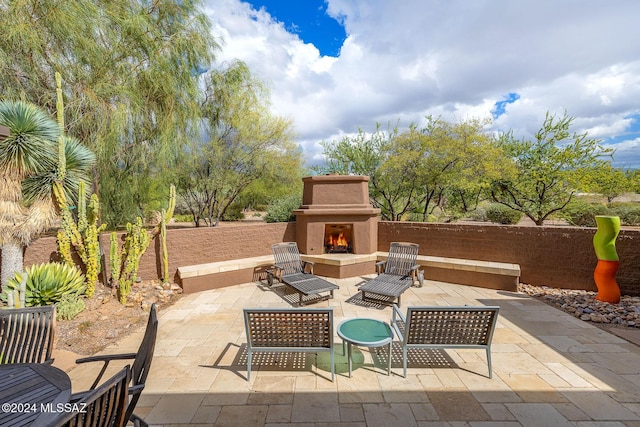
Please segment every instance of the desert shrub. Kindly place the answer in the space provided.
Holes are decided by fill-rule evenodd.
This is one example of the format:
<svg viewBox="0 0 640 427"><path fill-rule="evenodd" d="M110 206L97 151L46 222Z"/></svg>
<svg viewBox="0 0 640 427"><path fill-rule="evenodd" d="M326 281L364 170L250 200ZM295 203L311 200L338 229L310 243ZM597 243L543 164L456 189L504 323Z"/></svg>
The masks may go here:
<svg viewBox="0 0 640 427"><path fill-rule="evenodd" d="M415 222L422 222L423 220L423 214L419 212L408 212L403 215L401 219L402 221Z"/></svg>
<svg viewBox="0 0 640 427"><path fill-rule="evenodd" d="M634 226L640 225L640 203L628 202L617 202L609 204L610 215L614 215L619 216L622 224L630 226Z"/></svg>
<svg viewBox="0 0 640 427"><path fill-rule="evenodd" d="M62 296L60 300L56 305L56 318L59 320L69 320L73 319L80 313L85 309L85 304L82 298L78 295L70 293Z"/></svg>
<svg viewBox="0 0 640 427"><path fill-rule="evenodd" d="M504 224L516 224L523 218L523 213L512 209L504 205L498 204L489 204L485 209L486 216L488 220L495 223Z"/></svg>
<svg viewBox="0 0 640 427"><path fill-rule="evenodd" d="M245 215L243 211L243 207L239 204L234 203L229 206L226 210L225 214L224 214L222 219L225 221L236 221L244 219Z"/></svg>
<svg viewBox="0 0 640 427"><path fill-rule="evenodd" d="M596 227L595 215L607 215L611 213L608 208L602 204L598 203L589 203L582 200L573 200L560 212L559 216L566 220L572 225L586 227Z"/></svg>
<svg viewBox="0 0 640 427"><path fill-rule="evenodd" d="M189 214L174 214L173 217L174 221L177 222L194 222L193 215Z"/></svg>
<svg viewBox="0 0 640 427"><path fill-rule="evenodd" d="M301 202L299 194L293 194L283 198L274 200L267 208L267 212L264 220L269 223L276 222L284 222L295 221L295 216L292 210L299 209Z"/></svg>
<svg viewBox="0 0 640 427"><path fill-rule="evenodd" d="M20 285L26 273L26 283L25 306L37 306L52 305L58 303L65 294L80 296L86 291L85 277L80 270L73 266L60 263L43 263L29 266L25 272L18 272L8 281L3 290L2 299L6 301L6 292L20 289Z"/></svg>
<svg viewBox="0 0 640 427"><path fill-rule="evenodd" d="M488 221L486 209L483 207L479 207L469 212L469 218L475 221Z"/></svg>

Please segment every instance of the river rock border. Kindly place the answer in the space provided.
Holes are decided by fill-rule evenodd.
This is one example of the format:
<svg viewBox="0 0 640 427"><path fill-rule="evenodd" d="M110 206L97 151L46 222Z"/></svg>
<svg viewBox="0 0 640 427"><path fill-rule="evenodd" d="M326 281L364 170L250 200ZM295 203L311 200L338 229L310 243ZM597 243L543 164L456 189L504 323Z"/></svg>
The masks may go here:
<svg viewBox="0 0 640 427"><path fill-rule="evenodd" d="M527 284L519 284L518 291L539 299L564 311L582 320L596 323L620 325L631 328L640 328L640 297L622 295L620 303L614 304L599 301L595 299L596 293L591 291L562 289L543 286L535 286Z"/></svg>

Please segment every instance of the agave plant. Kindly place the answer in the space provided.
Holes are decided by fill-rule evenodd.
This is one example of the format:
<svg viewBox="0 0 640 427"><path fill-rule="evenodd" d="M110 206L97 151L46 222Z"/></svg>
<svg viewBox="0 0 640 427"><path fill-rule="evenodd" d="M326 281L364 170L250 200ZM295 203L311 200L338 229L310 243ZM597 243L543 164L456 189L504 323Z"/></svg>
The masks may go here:
<svg viewBox="0 0 640 427"><path fill-rule="evenodd" d="M25 306L35 306L52 305L58 303L64 295L74 295L78 296L83 294L86 288L84 275L75 267L60 263L41 263L27 268L25 272L16 273L8 282L3 290L2 299L6 301L6 292L12 292L16 289L20 289L20 285L26 274L26 285Z"/></svg>

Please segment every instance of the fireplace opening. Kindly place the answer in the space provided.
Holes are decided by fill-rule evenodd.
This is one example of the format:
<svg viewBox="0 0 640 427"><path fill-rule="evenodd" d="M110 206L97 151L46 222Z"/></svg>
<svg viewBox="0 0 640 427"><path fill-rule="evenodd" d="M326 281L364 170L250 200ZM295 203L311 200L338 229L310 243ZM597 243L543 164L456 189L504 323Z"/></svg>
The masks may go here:
<svg viewBox="0 0 640 427"><path fill-rule="evenodd" d="M325 253L353 253L353 226L350 224L326 224L324 237L325 247Z"/></svg>

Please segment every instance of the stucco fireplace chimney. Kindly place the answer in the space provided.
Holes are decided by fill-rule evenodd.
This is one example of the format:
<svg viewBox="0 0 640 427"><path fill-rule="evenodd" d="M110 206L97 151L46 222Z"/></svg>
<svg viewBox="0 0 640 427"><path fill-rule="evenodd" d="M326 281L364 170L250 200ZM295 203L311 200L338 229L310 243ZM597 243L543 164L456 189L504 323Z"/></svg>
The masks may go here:
<svg viewBox="0 0 640 427"><path fill-rule="evenodd" d="M371 254L377 251L377 234L379 209L374 208L369 202L368 184L369 176L324 175L303 178L303 202L299 209L293 211L296 216L296 240L301 253L309 255L320 255L326 253L338 253Z"/></svg>

